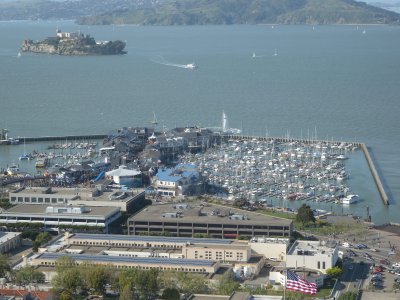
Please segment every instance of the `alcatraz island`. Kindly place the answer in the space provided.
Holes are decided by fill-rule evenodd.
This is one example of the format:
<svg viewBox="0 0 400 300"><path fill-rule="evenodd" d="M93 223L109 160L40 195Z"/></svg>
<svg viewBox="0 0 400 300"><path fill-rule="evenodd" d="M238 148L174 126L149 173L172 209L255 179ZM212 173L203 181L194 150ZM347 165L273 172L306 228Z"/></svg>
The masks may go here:
<svg viewBox="0 0 400 300"><path fill-rule="evenodd" d="M24 40L21 47L21 51L39 53L65 55L73 56L96 55L116 55L127 54L124 50L126 43L120 40L112 41L96 41L94 38L87 34L86 35L80 32L63 32L57 28L56 32L56 36L48 37L41 41Z"/></svg>

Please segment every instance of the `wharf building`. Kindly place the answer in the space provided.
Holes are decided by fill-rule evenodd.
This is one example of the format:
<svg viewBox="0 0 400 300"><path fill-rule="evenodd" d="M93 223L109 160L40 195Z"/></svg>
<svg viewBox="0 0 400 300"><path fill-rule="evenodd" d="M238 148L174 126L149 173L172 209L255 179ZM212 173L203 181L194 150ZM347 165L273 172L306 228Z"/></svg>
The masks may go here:
<svg viewBox="0 0 400 300"><path fill-rule="evenodd" d="M43 223L46 228L50 230L58 231L60 225L67 226L84 226L100 228L107 233L110 224L122 216L119 207L100 207L86 206L46 205L20 204L0 213L0 223L6 226L9 224L24 223Z"/></svg>
<svg viewBox="0 0 400 300"><path fill-rule="evenodd" d="M287 254L286 259L286 267L291 268L299 268L317 270L322 273L326 274L326 270L335 266L337 261L339 257L338 252L338 244L334 241L306 241L296 240L290 248Z"/></svg>
<svg viewBox="0 0 400 300"><path fill-rule="evenodd" d="M46 206L59 205L87 206L106 207L117 207L122 211L129 211L139 202L145 200L145 191L142 189L128 190L124 191L120 190L111 190L106 188L106 184L98 184L93 188L61 188L49 187L45 188L39 187L33 187L21 188L13 192L9 192L9 200L11 204L40 205L48 205Z"/></svg>
<svg viewBox="0 0 400 300"><path fill-rule="evenodd" d="M168 168L160 169L155 176L153 180L153 185L155 190L158 195L163 196L168 196L172 197L188 195L200 194L204 192L204 181L196 166L192 164L179 164L173 168Z"/></svg>
<svg viewBox="0 0 400 300"><path fill-rule="evenodd" d="M195 203L167 204L157 204L146 207L128 219L127 224L129 235L166 235L182 237L186 237L205 236L213 238L223 238L232 239L258 237L268 237L291 238L293 230L293 224L291 220L268 216L257 213L216 205L211 205L207 203Z"/></svg>

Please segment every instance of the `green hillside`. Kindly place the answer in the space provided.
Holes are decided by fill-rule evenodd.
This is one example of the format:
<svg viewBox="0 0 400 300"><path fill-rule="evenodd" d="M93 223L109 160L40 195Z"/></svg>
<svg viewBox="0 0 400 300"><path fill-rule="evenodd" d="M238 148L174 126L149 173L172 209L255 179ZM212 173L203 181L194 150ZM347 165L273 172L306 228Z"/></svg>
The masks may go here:
<svg viewBox="0 0 400 300"><path fill-rule="evenodd" d="M168 1L150 8L134 9L78 18L78 23L85 24L129 24L152 25L194 25L217 24L260 24L267 23L290 24L398 24L400 19L399 14L352 0L217 0L180 0L176 1Z"/></svg>

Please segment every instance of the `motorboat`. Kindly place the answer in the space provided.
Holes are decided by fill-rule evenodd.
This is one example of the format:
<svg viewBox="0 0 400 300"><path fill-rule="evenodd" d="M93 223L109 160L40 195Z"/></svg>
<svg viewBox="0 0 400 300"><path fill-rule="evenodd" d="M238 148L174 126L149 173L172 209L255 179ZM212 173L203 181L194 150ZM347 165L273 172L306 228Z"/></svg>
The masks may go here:
<svg viewBox="0 0 400 300"><path fill-rule="evenodd" d="M194 69L198 67L193 63L188 63L190 64L186 64L185 67L185 68L190 69Z"/></svg>
<svg viewBox="0 0 400 300"><path fill-rule="evenodd" d="M345 197L341 200L342 204L353 204L357 202L359 198L359 196L357 195L349 195Z"/></svg>
<svg viewBox="0 0 400 300"><path fill-rule="evenodd" d="M7 168L7 171L8 175L17 175L20 171L20 170L18 166L14 164L13 164Z"/></svg>

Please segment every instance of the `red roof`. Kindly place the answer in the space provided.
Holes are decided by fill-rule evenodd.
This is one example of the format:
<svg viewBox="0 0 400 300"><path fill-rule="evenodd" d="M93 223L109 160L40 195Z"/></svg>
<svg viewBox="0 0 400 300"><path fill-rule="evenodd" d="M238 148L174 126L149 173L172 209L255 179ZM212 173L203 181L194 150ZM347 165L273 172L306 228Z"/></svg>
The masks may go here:
<svg viewBox="0 0 400 300"><path fill-rule="evenodd" d="M20 289L8 289L0 288L0 295L6 296L10 296L21 297L29 294L29 293L34 297L39 298L37 299L42 300L51 299L52 295L52 293L51 292L41 291L31 291Z"/></svg>

